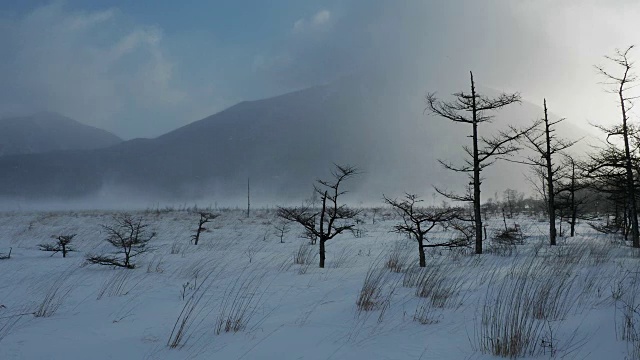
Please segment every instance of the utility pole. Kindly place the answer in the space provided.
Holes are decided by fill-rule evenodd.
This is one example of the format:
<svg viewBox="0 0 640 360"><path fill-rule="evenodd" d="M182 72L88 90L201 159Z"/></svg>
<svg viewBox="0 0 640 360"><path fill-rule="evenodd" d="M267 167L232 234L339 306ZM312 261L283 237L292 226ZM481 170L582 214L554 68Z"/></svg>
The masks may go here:
<svg viewBox="0 0 640 360"><path fill-rule="evenodd" d="M250 217L250 178L248 178L247 181L247 217Z"/></svg>

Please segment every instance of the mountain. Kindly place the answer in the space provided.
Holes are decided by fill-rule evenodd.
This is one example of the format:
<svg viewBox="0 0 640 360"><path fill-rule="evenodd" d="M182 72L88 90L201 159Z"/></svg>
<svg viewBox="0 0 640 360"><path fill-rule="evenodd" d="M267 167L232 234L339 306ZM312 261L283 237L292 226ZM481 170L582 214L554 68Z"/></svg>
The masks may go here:
<svg viewBox="0 0 640 360"><path fill-rule="evenodd" d="M401 195L406 191L427 196L433 193L432 184L453 190L465 189L468 179L463 175L444 170L437 160L460 161L462 154L461 146L469 142L467 126L424 115L423 89L410 89L395 80L357 76L267 99L242 102L223 111L153 139L135 139L102 149L62 151L39 154L0 157L0 196L24 199L97 197L103 199L142 200L146 204L163 200L183 201L200 200L232 202L246 197L247 181L250 177L253 202L269 204L300 200L311 196L313 180L326 177L333 163L354 165L363 170L361 174L346 185L358 202L379 201L383 193L389 196ZM523 191L529 187L521 175L527 169L511 164L498 164L485 172L485 198L508 187ZM489 132L509 123L522 126L541 116L542 110L536 105L524 103L501 112L492 125L480 129ZM578 136L582 131L565 122L567 128L559 132Z"/></svg>
<svg viewBox="0 0 640 360"><path fill-rule="evenodd" d="M120 138L104 130L89 126L55 113L42 112L33 115L0 119L0 156L23 154L31 154L62 150L84 150L108 147L121 142Z"/></svg>

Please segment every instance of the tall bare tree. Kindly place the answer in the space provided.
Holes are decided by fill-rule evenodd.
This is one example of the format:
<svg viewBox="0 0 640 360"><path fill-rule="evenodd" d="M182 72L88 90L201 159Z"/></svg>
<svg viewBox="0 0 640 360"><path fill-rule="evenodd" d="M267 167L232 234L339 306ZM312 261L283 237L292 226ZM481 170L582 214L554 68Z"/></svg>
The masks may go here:
<svg viewBox="0 0 640 360"><path fill-rule="evenodd" d="M556 200L557 190L553 188L557 182L557 174L562 168L561 164L554 162L556 154L574 145L578 141L571 141L563 139L557 137L555 126L566 119L562 119L551 121L549 118L546 98L543 102L544 116L541 121L535 121L533 130L524 134L523 139L524 146L534 151L534 155L529 156L523 161L518 161L543 170L546 187L547 212L549 219L549 241L552 246L557 244L556 217Z"/></svg>
<svg viewBox="0 0 640 360"><path fill-rule="evenodd" d="M628 95L629 90L634 87L638 79L636 75L633 73L634 63L629 60L629 53L635 47L632 45L623 50L616 49L614 56L605 56L606 59L610 61L620 69L620 73L613 73L601 66L596 66L597 71L605 78L604 84L609 87L608 92L617 94L619 104L621 111L621 124L610 127L598 126L607 136L607 142L611 136L621 136L624 144L624 168L626 180L626 197L628 204L628 210L631 228L631 235L633 247L640 248L640 235L638 227L638 215L635 186L634 184L633 163L630 141L630 133L629 114L634 105L632 101L638 97Z"/></svg>
<svg viewBox="0 0 640 360"><path fill-rule="evenodd" d="M514 142L528 130L519 129L509 126L509 131L501 131L491 137L481 137L478 132L479 125L490 122L495 117L491 113L511 104L521 102L519 93L509 94L502 94L495 98L491 98L477 93L472 71L470 74L471 93L461 92L453 94L455 100L448 102L440 101L433 92L426 96L427 110L433 114L455 122L470 125L471 131L472 147L464 146L463 148L468 157L462 167L439 161L446 168L458 172L463 172L469 174L471 185L473 189L466 194L462 195L436 189L441 194L453 200L473 203L474 212L472 220L475 232L475 254L482 254L482 245L483 233L481 207L481 187L482 181L481 172L496 161L497 157L511 155L520 149Z"/></svg>
<svg viewBox="0 0 640 360"><path fill-rule="evenodd" d="M398 214L402 218L402 222L394 226L396 232L408 234L418 242L419 262L419 267L426 267L425 247L454 247L467 246L467 243L457 239L445 242L433 243L428 243L427 234L433 229L438 226L445 226L451 221L460 217L461 210L457 208L444 208L440 209L432 208L427 208L419 206L420 200L417 195L411 194L406 194L405 198L400 200L384 197L384 201L392 207Z"/></svg>
<svg viewBox="0 0 640 360"><path fill-rule="evenodd" d="M298 223L303 226L307 235L316 238L319 244L319 254L320 258L319 267L324 269L326 253L325 252L326 242L332 239L336 236L346 231L354 231L356 227L356 219L360 211L355 209L351 209L346 205L340 203L339 198L347 192L340 189L344 181L358 174L358 169L352 166L347 166L335 165L335 169L332 170L332 175L334 179L332 181L318 180L316 185L314 185L315 192L320 196L321 207L319 209L309 205L305 205L298 207L280 207L277 215L286 220Z"/></svg>

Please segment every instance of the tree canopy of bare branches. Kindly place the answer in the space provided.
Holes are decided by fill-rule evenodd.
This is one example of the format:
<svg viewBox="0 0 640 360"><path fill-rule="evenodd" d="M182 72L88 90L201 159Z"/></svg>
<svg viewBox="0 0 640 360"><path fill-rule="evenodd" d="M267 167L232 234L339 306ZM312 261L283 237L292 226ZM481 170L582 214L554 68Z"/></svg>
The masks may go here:
<svg viewBox="0 0 640 360"><path fill-rule="evenodd" d="M523 134L522 143L534 152L534 155L529 156L523 161L517 161L543 170L546 186L547 213L549 218L549 235L550 245L557 245L556 217L556 191L554 187L557 181L556 175L562 168L561 164L554 161L557 154L567 149L575 144L577 140L571 141L557 137L555 126L566 119L561 119L553 121L549 119L549 117L546 98L543 102L544 117L540 120L534 122L534 128L529 132Z"/></svg>
<svg viewBox="0 0 640 360"><path fill-rule="evenodd" d="M600 164L594 163L591 172L600 171L608 172L605 167L623 169L625 180L625 196L631 228L631 234L633 247L640 247L640 233L638 227L638 215L635 182L633 170L632 129L629 119L629 115L634 105L633 101L639 96L629 96L629 91L635 86L638 79L633 70L634 64L629 58L629 53L635 46L630 46L623 50L616 50L614 56L604 56L620 71L615 73L602 66L596 66L597 70L604 78L603 84L607 87L606 91L616 94L621 113L621 123L612 127L595 126L605 133L609 149L605 149L600 159L604 161ZM623 146L623 152L618 152L613 149L615 145L611 142L610 137L622 136Z"/></svg>
<svg viewBox="0 0 640 360"><path fill-rule="evenodd" d="M315 192L320 196L321 207L317 208L310 204L297 207L280 207L277 215L286 220L300 224L304 228L305 233L318 239L319 245L319 254L320 258L319 267L324 269L326 255L325 250L326 242L347 231L354 231L356 227L356 219L360 211L355 209L350 208L345 204L341 204L340 197L346 193L341 187L346 180L358 174L358 169L352 166L336 164L332 172L333 179L329 181L322 180L318 180L314 187Z"/></svg>
<svg viewBox="0 0 640 360"><path fill-rule="evenodd" d="M105 240L117 249L113 254L101 255L88 255L86 260L90 263L102 265L108 265L132 269L136 267L132 261L134 258L150 250L148 243L156 236L156 232L149 232L147 223L145 223L142 217L134 217L128 214L120 214L113 217L114 224L110 225L102 225L103 230L105 231L107 236Z"/></svg>
<svg viewBox="0 0 640 360"><path fill-rule="evenodd" d="M66 258L68 252L72 252L76 250L70 246L71 242L76 235L75 233L70 235L63 235L55 236L56 242L52 244L50 243L44 243L39 245L40 251L45 251L52 252L52 256L59 252L62 252L63 258Z"/></svg>
<svg viewBox="0 0 640 360"><path fill-rule="evenodd" d="M396 232L408 234L418 242L419 262L419 267L426 267L425 247L454 247L467 246L468 244L457 240L453 240L445 242L427 244L427 234L437 226L445 226L452 220L460 217L460 209L456 208L444 208L440 209L420 207L418 203L422 202L416 194L406 194L403 199L391 199L384 196L384 201L394 209L402 219L402 222L394 226Z"/></svg>
<svg viewBox="0 0 640 360"><path fill-rule="evenodd" d="M531 129L517 129L512 126L508 126L508 130L499 132L493 136L487 137L480 136L478 132L479 124L491 122L494 117L493 112L511 104L521 102L519 93L509 94L502 94L495 98L491 98L477 93L472 71L470 73L471 93L460 92L453 94L454 100L449 102L439 101L434 92L426 95L427 110L432 114L457 123L467 124L471 126L471 132L469 136L472 140L471 147L465 145L463 149L467 156L462 165L458 166L443 161L439 162L447 169L468 174L473 190L465 194L457 194L436 188L437 192L453 200L473 203L474 212L473 221L475 231L475 253L482 254L482 242L481 185L482 181L481 172L501 157L512 155L520 149L516 141Z"/></svg>

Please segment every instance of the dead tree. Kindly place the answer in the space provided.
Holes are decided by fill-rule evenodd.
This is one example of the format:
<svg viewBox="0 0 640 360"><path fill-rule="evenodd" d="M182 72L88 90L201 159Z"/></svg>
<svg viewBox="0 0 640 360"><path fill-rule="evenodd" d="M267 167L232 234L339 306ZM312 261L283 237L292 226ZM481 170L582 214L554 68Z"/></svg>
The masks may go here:
<svg viewBox="0 0 640 360"><path fill-rule="evenodd" d="M62 252L63 258L66 258L68 252L72 252L76 250L69 245L76 234L66 235L54 236L56 242L52 244L50 243L45 243L38 245L41 251L53 252L52 256L59 252Z"/></svg>
<svg viewBox="0 0 640 360"><path fill-rule="evenodd" d="M200 237L200 235L204 232L209 230L203 226L205 225L205 224L213 220L219 216L218 214L214 214L206 212L201 212L199 213L200 217L198 223L198 227L195 231L195 234L191 235L193 245L198 245Z"/></svg>
<svg viewBox="0 0 640 360"><path fill-rule="evenodd" d="M148 246L149 241L155 237L157 233L148 231L148 224L144 223L142 217L134 217L128 214L122 214L114 216L114 225L101 225L107 236L106 241L116 249L113 254L103 255L96 255L92 254L88 255L86 259L88 263L103 265L108 265L132 269L136 267L132 261L134 258L150 250Z"/></svg>
<svg viewBox="0 0 640 360"><path fill-rule="evenodd" d="M416 194L406 194L404 199L400 200L384 197L384 201L394 209L402 219L402 222L394 226L395 232L407 234L412 237L418 242L419 262L419 267L426 267L425 247L451 247L469 246L466 242L455 240L445 242L433 243L428 243L427 234L433 229L438 226L445 226L451 221L460 217L460 210L456 208L448 208L440 209L419 207L421 201Z"/></svg>
<svg viewBox="0 0 640 360"><path fill-rule="evenodd" d="M552 246L557 245L556 216L556 191L554 187L557 181L557 173L562 169L561 165L555 162L556 155L574 145L578 141L571 141L559 138L555 134L556 130L554 126L566 119L561 119L553 121L549 119L547 104L546 99L543 100L544 117L539 121L534 122L534 129L523 136L523 144L534 152L534 155L528 156L525 160L516 162L523 163L541 169L544 175L546 187L547 212L549 219L549 239Z"/></svg>
<svg viewBox="0 0 640 360"><path fill-rule="evenodd" d="M503 204L502 208L504 209L506 208L509 212L508 218L512 219L514 215L514 212L518 212L522 210L522 205L524 201L524 193L518 192L517 190L508 188L508 189L504 190L503 195Z"/></svg>
<svg viewBox="0 0 640 360"><path fill-rule="evenodd" d="M460 92L454 94L455 100L448 102L444 102L437 99L434 93L429 93L426 98L427 110L433 114L458 123L468 124L472 127L470 137L472 141L471 147L465 145L463 148L468 157L462 167L439 161L445 168L458 172L463 172L469 174L471 190L468 194L460 195L435 188L437 192L452 200L473 203L474 213L472 220L475 231L475 254L482 254L482 246L483 232L481 210L481 172L496 161L498 157L510 155L519 150L515 142L519 138L528 130L519 129L509 126L509 131L501 131L495 136L487 138L479 136L478 129L480 124L489 122L495 117L489 113L511 104L520 102L520 95L516 93L512 94L502 94L496 98L491 98L477 93L472 71L470 73L471 93Z"/></svg>
<svg viewBox="0 0 640 360"><path fill-rule="evenodd" d="M283 239L285 235L289 232L290 228L290 222L286 220L282 219L281 221L277 222L274 226L275 234L279 237L280 241L280 243L284 243Z"/></svg>
<svg viewBox="0 0 640 360"><path fill-rule="evenodd" d="M601 75L605 77L604 85L611 87L606 91L617 94L619 105L621 109L621 124L612 127L596 126L607 135L607 142L611 136L621 136L624 144L624 169L626 181L626 198L631 228L631 236L633 247L640 248L640 235L638 227L638 216L635 183L633 171L632 157L630 141L629 120L629 114L633 107L633 100L638 97L628 96L628 91L634 87L637 80L636 75L632 72L634 63L629 60L629 53L635 46L630 46L623 51L617 49L613 56L604 57L622 69L619 74L615 74L600 66L595 67Z"/></svg>
<svg viewBox="0 0 640 360"><path fill-rule="evenodd" d="M568 211L568 222L570 226L570 236L574 238L576 223L579 218L591 220L595 216L586 216L583 209L589 202L589 196L585 194L585 190L589 187L589 184L582 175L581 165L571 155L563 154L564 159L561 167L563 170L558 179L558 185L556 191L556 195L560 201L560 206L565 207Z"/></svg>
<svg viewBox="0 0 640 360"><path fill-rule="evenodd" d="M621 233L626 240L631 231L630 226L631 221L629 208L630 204L628 197L628 192L626 179L625 158L624 152L614 144L608 143L606 147L600 149L598 152L590 154L586 162L582 165L583 169L583 174L589 183L589 187L600 194L604 195L609 204L609 210L613 212L614 217L613 222L609 221L608 215L606 225L591 224L594 229L606 233ZM637 194L637 180L635 185Z"/></svg>
<svg viewBox="0 0 640 360"><path fill-rule="evenodd" d="M319 244L319 254L320 258L319 267L324 269L325 263L325 252L326 242L332 239L336 236L347 231L353 232L356 227L356 219L360 211L348 207L344 204L341 204L339 198L347 192L340 189L344 181L358 174L358 170L352 166L347 166L335 165L335 169L332 171L333 181L316 180L318 184L314 185L315 192L320 196L321 208L315 208L310 205L303 205L299 207L280 207L277 215L286 220L297 223L304 227L305 233L316 238Z"/></svg>

